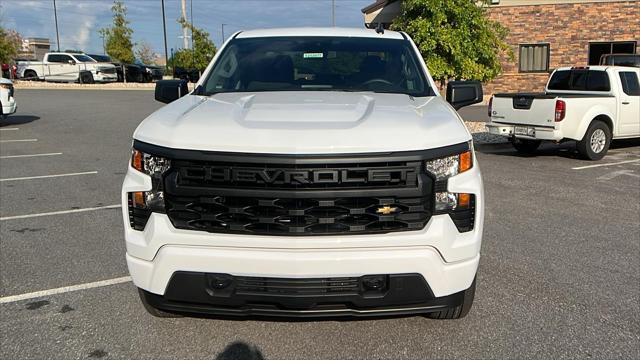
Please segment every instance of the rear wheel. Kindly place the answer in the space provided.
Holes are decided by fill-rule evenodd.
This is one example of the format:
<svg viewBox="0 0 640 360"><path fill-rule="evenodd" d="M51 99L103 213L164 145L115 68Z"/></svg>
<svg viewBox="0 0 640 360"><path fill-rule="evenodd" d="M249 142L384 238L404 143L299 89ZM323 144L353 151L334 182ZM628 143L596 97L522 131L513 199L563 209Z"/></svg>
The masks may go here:
<svg viewBox="0 0 640 360"><path fill-rule="evenodd" d="M528 154L535 152L541 144L541 140L534 140L522 139L514 138L511 142L514 147L518 152Z"/></svg>
<svg viewBox="0 0 640 360"><path fill-rule="evenodd" d="M584 158L590 160L599 160L603 158L608 151L610 145L612 134L611 136L611 131L607 125L603 122L595 119L589 126L582 140L578 141L577 146L578 151L582 156Z"/></svg>
<svg viewBox="0 0 640 360"><path fill-rule="evenodd" d="M471 285L468 289L464 291L463 298L463 302L461 305L452 307L436 312L427 314L427 317L434 319L457 319L465 317L469 312L472 306L474 298L475 292L476 282L475 278Z"/></svg>
<svg viewBox="0 0 640 360"><path fill-rule="evenodd" d="M138 293L142 304L146 311L150 314L155 317L162 318L178 318L183 317L176 313L167 312L159 309L150 304L147 299L143 290L138 288Z"/></svg>
<svg viewBox="0 0 640 360"><path fill-rule="evenodd" d="M39 79L36 72L32 70L26 70L24 73L23 79L26 80L30 80L35 81L39 80Z"/></svg>

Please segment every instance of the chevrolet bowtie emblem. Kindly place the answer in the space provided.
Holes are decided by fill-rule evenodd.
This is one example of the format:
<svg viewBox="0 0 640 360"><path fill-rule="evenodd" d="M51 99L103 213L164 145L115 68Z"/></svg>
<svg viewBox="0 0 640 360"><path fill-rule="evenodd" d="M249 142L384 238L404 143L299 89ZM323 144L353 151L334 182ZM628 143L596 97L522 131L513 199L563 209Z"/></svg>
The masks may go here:
<svg viewBox="0 0 640 360"><path fill-rule="evenodd" d="M396 207L388 206L384 206L379 208L376 210L376 213L386 215L388 215L396 212L399 209Z"/></svg>

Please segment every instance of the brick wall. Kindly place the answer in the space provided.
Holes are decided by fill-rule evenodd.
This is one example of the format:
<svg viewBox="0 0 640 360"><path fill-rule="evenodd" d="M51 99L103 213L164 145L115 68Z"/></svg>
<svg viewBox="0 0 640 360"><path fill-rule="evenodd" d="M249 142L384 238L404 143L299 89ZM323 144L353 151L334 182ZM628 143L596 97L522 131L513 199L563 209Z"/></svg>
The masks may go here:
<svg viewBox="0 0 640 360"><path fill-rule="evenodd" d="M489 10L489 16L511 30L506 42L512 45L515 57L513 61L503 59L503 74L493 81L485 85L485 93L523 91L542 91L549 74L545 73L520 73L518 69L519 44L542 43L550 43L550 71L555 68L565 66L584 66L588 64L589 42L606 41L624 41L635 40L637 44L637 52L640 52L640 1L627 1L592 3L494 7Z"/></svg>

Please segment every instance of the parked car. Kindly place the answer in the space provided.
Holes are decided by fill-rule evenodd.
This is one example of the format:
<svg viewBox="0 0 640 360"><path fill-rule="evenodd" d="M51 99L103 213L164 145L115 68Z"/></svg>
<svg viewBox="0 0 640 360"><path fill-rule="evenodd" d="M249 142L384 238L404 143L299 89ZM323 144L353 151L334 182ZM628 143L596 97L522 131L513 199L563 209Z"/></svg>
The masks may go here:
<svg viewBox="0 0 640 360"><path fill-rule="evenodd" d="M52 52L45 54L43 62L29 61L20 61L17 63L18 67L18 74L19 78L27 80L40 80L58 82L81 82L85 83L102 82L112 82L117 80L117 71L115 66L109 63L97 62L85 54Z"/></svg>
<svg viewBox="0 0 640 360"><path fill-rule="evenodd" d="M121 193L128 268L146 309L155 316L173 316L172 312L198 312L230 315L327 316L348 315L363 316L423 313L436 319L464 318L473 303L484 217L484 194L480 170L473 150L472 139L456 109L482 101L482 85L475 81L449 82L446 101L440 95L418 49L406 33L362 29L308 28L242 31L224 44L192 93L184 80L164 80L156 83L155 99L168 104L145 119L134 132L132 156Z"/></svg>
<svg viewBox="0 0 640 360"><path fill-rule="evenodd" d="M17 105L15 97L15 92L12 81L6 78L0 77L0 120L6 120L7 116L14 113L17 109Z"/></svg>
<svg viewBox="0 0 640 360"><path fill-rule="evenodd" d="M193 68L189 68L175 67L173 73L173 77L177 79L180 79L185 80L189 82L195 83L199 81L200 75L200 71L197 69Z"/></svg>
<svg viewBox="0 0 640 360"><path fill-rule="evenodd" d="M606 54L601 57L600 61L600 65L623 66L640 67L640 54Z"/></svg>
<svg viewBox="0 0 640 360"><path fill-rule="evenodd" d="M106 55L92 54L87 54L92 58L98 62L109 63L113 64L116 67L117 79L118 82L123 82L126 73L126 78L127 82L144 82L144 71L139 65L135 64L122 63L113 61L110 56Z"/></svg>
<svg viewBox="0 0 640 360"><path fill-rule="evenodd" d="M164 74L164 70L162 67L153 65L145 64L141 60L136 60L135 63L142 69L143 77L143 82L149 82L157 80L162 80Z"/></svg>
<svg viewBox="0 0 640 360"><path fill-rule="evenodd" d="M612 139L632 138L640 136L640 69L628 67L594 66L584 67L559 68L551 74L544 93L495 94L491 99L489 107L489 114L491 121L487 126L490 133L504 136L510 139L517 150L521 152L533 152L538 148L541 142L547 140L559 142L571 140L577 141L577 149L584 158L597 161L606 155Z"/></svg>

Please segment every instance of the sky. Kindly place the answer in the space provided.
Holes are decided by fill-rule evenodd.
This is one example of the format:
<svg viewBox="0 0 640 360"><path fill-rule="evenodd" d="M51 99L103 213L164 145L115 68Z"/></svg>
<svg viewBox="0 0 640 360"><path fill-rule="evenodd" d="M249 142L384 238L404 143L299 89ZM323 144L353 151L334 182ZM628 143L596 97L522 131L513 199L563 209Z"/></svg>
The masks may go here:
<svg viewBox="0 0 640 360"><path fill-rule="evenodd" d="M260 28L303 26L332 26L332 0L187 0L187 18L193 17L193 24L209 32L213 41L219 47L222 37L221 24L224 24L225 38L237 31ZM89 53L103 53L103 44L98 30L111 24L111 10L112 0L56 0L61 50L68 49L79 49ZM16 30L24 37L38 37L49 38L52 50L56 49L56 38L53 5L53 0L0 0L0 23L3 27ZM128 12L127 17L133 30L133 42L138 43L147 43L161 56L164 52L161 0L123 0ZM336 26L349 27L363 27L363 16L360 10L375 0L335 0ZM177 21L181 14L181 0L165 0L165 11L167 27L167 45L171 54L171 48L177 49L182 48L181 29ZM192 3L193 15L189 12Z"/></svg>

